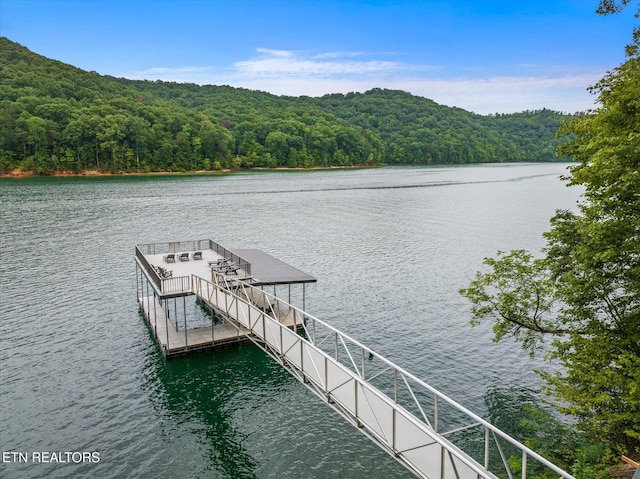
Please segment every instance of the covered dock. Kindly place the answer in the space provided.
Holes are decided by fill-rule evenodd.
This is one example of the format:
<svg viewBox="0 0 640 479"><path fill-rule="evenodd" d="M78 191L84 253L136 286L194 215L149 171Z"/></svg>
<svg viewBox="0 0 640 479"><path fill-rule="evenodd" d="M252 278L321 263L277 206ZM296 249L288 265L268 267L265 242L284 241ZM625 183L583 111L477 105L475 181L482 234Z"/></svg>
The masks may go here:
<svg viewBox="0 0 640 479"><path fill-rule="evenodd" d="M538 477L541 472L546 476L574 479L571 475L380 354L275 294L278 285L287 285L289 294L293 285L315 282L315 278L259 250L226 250L208 239L195 242L179 242L136 246L138 297L141 310L165 356L169 357L249 340L279 363L319 398L419 477L426 479L485 479ZM273 294L263 288L271 285L275 289Z"/></svg>
<svg viewBox="0 0 640 479"><path fill-rule="evenodd" d="M262 251L255 249L228 249L208 239L136 245L135 251L138 303L159 347L167 358L230 345L248 341L249 330L231 324L213 307L194 296L194 286L196 278L219 281L221 277L230 282L242 281L260 288L273 287L273 295L282 294L290 304L293 295L299 298L303 311L306 305L306 284L315 283L316 278ZM276 311L275 315L285 326L296 330L303 318L289 311ZM260 298L248 298L260 305Z"/></svg>

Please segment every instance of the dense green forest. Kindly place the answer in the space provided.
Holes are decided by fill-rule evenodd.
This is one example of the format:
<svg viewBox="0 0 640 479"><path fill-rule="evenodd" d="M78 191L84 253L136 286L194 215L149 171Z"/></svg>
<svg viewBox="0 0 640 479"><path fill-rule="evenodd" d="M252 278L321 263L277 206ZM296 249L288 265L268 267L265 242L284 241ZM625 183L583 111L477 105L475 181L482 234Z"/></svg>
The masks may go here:
<svg viewBox="0 0 640 479"><path fill-rule="evenodd" d="M18 169L39 174L92 171L115 172L185 171L231 169L259 167L313 167L394 164L453 164L480 162L532 161L554 161L555 157L554 135L559 123L570 116L547 110L510 114L482 116L399 91L376 89L364 93L334 94L318 98L276 96L268 93L224 86L205 86L156 81L136 81L99 75L36 54L6 38L0 38L0 174Z"/></svg>

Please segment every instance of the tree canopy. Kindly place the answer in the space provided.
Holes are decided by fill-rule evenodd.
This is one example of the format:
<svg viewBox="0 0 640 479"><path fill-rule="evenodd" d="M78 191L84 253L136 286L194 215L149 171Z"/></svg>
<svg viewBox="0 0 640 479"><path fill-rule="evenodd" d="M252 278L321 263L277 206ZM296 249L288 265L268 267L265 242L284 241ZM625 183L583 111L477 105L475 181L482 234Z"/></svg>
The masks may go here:
<svg viewBox="0 0 640 479"><path fill-rule="evenodd" d="M375 89L368 92L328 95L320 98L275 96L267 93L226 86L198 85L156 81L136 81L99 75L36 54L6 38L0 38L0 174L17 169L43 174L92 170L108 172L190 171L266 167L301 167L397 164L446 164L518 161L553 161L556 140L552 136L558 125L569 116L548 110L502 115L483 116L437 104L430 100L399 91Z"/></svg>
<svg viewBox="0 0 640 479"><path fill-rule="evenodd" d="M584 193L578 212L558 211L551 222L551 230L545 234L547 243L539 258L525 251L499 252L498 257L485 259L489 271L480 273L461 293L472 301L473 323L492 320L496 341L511 335L532 353L541 349L545 336L554 338L546 351L547 359L556 360L563 366L561 371L540 373L546 382L546 389L555 400L558 410L575 417L578 427L590 441L607 443L614 455L624 454L640 458L640 134L640 59L636 50L627 48L631 54L623 64L606 75L592 90L598 95L599 107L564 124L557 135L562 138L558 153L573 158L577 163L570 170L569 185L582 185Z"/></svg>

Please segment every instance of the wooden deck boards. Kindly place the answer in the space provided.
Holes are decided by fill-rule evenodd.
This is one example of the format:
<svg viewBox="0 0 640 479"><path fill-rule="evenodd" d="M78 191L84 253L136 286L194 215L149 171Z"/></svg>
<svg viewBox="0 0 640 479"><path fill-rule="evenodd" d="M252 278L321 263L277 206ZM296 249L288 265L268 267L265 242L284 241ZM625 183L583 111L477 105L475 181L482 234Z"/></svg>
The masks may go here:
<svg viewBox="0 0 640 479"><path fill-rule="evenodd" d="M228 323L214 324L213 327L209 326L178 331L170 319L168 319L166 313L158 301L152 297L141 297L139 302L149 326L166 357L185 353L190 350L211 349L231 343L247 341L247 330L243 328L239 329Z"/></svg>
<svg viewBox="0 0 640 479"><path fill-rule="evenodd" d="M232 344L250 341L248 330L240 326L239 328L227 322L224 322L210 326L188 329L184 331L178 331L156 298L150 296L137 298L149 326L162 350L163 354L167 357L182 355L195 350L214 349ZM301 322L299 315L294 317L293 311L279 314L280 322L293 329L296 322L299 326Z"/></svg>

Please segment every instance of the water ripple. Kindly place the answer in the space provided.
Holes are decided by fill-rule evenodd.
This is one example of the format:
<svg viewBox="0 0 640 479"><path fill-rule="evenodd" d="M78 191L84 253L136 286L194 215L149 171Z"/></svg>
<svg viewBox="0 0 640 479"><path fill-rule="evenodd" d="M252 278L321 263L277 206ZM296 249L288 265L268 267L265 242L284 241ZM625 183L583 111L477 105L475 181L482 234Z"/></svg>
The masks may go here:
<svg viewBox="0 0 640 479"><path fill-rule="evenodd" d="M253 346L165 362L155 346L135 303L134 244L209 237L228 247L259 248L317 277L319 284L308 287L306 299L309 311L371 346L478 413L488 412L486 395L518 385L535 391L539 383L531 371L535 364L513 344L492 344L490 327L468 328L469 307L457 293L480 267L482 258L500 249L541 247L541 235L556 208L571 208L579 196L556 180L566 166L534 164L439 168L392 168L352 171L250 173L205 177L0 180L0 235L3 239L0 340L0 444L4 451L98 451L101 459L97 464L3 464L0 475L7 478L126 477L260 478L283 477L408 477L412 476Z"/></svg>

